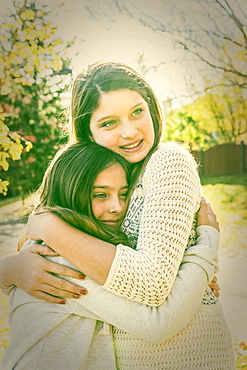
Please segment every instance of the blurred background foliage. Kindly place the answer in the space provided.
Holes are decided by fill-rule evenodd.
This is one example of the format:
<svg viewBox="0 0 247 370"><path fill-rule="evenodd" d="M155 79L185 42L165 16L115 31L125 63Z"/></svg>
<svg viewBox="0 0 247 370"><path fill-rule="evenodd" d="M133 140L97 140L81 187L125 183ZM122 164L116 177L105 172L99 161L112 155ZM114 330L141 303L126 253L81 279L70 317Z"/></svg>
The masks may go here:
<svg viewBox="0 0 247 370"><path fill-rule="evenodd" d="M48 163L60 146L66 142L66 137L61 133L66 120L61 104L62 94L65 88L64 74L71 74L70 66L70 59L66 57L66 51L73 42L64 42L56 36L57 26L51 22L48 11L44 8L37 8L35 2L19 1L14 1L14 12L5 16L4 21L1 25L0 40L0 84L1 96L0 101L1 117L1 128L0 157L1 173L0 192L6 196L9 183L8 196L23 195L34 188L40 183Z"/></svg>

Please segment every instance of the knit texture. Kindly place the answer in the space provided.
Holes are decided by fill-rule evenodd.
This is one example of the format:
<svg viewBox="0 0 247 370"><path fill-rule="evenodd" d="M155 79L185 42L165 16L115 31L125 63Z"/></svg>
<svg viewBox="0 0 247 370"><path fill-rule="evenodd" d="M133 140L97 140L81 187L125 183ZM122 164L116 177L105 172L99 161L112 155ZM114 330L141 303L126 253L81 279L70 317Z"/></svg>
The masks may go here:
<svg viewBox="0 0 247 370"><path fill-rule="evenodd" d="M177 144L167 143L153 154L133 193L123 228L136 247L136 250L119 245L105 288L129 299L155 306L160 304L168 297L189 239L189 244L193 244L195 237L195 213L198 209L201 194L200 183L193 158L188 152ZM132 336L121 330L114 328L114 337L117 362L118 369L160 369L191 369L224 370L235 369L235 358L231 335L222 311L220 304L209 288L207 288L201 305L194 317L186 327L170 339L161 344L153 344L149 342Z"/></svg>
<svg viewBox="0 0 247 370"><path fill-rule="evenodd" d="M235 370L235 365L234 352L230 334L221 309L219 304L207 306L203 304L197 313L185 328L169 340L161 344L152 344L146 341L135 338L120 330L114 328L114 334L115 350L117 361L117 368L123 370L137 369L140 370L154 369L185 370L191 369L196 370L200 369L209 370Z"/></svg>
<svg viewBox="0 0 247 370"><path fill-rule="evenodd" d="M196 168L195 161L187 150L174 143L167 143L153 154L137 184L131 198L127 214L122 227L137 250L131 249L122 245L118 245L115 259L104 287L116 294L123 296L132 300L154 306L158 306L166 299L170 292L190 236L196 232L192 228L195 213L199 207L201 192L199 179Z"/></svg>

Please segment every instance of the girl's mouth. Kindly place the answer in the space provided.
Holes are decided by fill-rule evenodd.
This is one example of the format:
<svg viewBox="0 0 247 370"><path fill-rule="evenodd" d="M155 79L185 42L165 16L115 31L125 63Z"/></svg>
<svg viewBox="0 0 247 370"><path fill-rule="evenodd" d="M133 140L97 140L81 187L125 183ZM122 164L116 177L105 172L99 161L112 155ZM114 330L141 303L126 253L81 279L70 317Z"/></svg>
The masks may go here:
<svg viewBox="0 0 247 370"><path fill-rule="evenodd" d="M140 145L142 144L143 140L144 139L140 140L128 145L120 146L120 148L126 150L130 150L134 149L139 148Z"/></svg>
<svg viewBox="0 0 247 370"><path fill-rule="evenodd" d="M105 221L100 221L108 225L117 226L119 225L120 220L103 220Z"/></svg>

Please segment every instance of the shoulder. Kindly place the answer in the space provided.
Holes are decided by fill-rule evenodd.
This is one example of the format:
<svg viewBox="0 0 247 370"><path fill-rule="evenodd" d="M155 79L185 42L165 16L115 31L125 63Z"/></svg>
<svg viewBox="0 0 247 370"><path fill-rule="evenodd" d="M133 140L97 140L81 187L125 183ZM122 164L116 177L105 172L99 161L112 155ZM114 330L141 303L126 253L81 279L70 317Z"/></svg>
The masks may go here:
<svg viewBox="0 0 247 370"><path fill-rule="evenodd" d="M187 168L188 167L196 169L197 165L194 158L188 149L177 143L173 142L167 142L161 144L157 150L153 153L148 162L147 167L160 166L166 165L167 166L171 165L172 166L174 165L183 167L185 163Z"/></svg>

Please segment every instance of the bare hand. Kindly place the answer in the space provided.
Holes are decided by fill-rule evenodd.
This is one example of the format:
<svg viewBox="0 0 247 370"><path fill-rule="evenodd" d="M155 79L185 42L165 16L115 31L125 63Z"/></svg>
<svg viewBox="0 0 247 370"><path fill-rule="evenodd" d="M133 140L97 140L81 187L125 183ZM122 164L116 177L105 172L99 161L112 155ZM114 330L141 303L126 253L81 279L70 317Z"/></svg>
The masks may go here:
<svg viewBox="0 0 247 370"><path fill-rule="evenodd" d="M58 254L47 246L39 244L32 244L19 252L15 255L10 257L9 264L9 272L7 269L7 275L11 276L10 284L14 284L27 293L37 298L47 301L47 302L64 304L66 302L65 298L79 298L81 294L86 294L86 290L82 287L53 275L54 274L58 274L75 278L83 281L85 277L82 273L65 266L52 262L42 256L44 255L55 256Z"/></svg>
<svg viewBox="0 0 247 370"><path fill-rule="evenodd" d="M202 225L206 225L211 226L215 228L220 232L219 223L217 220L217 217L213 210L211 206L206 200L204 197L201 198L200 209L197 216L198 226Z"/></svg>
<svg viewBox="0 0 247 370"><path fill-rule="evenodd" d="M219 298L220 294L219 289L220 291L220 288L218 284L217 283L217 276L214 276L211 282L208 286L212 289L213 294L218 298Z"/></svg>

